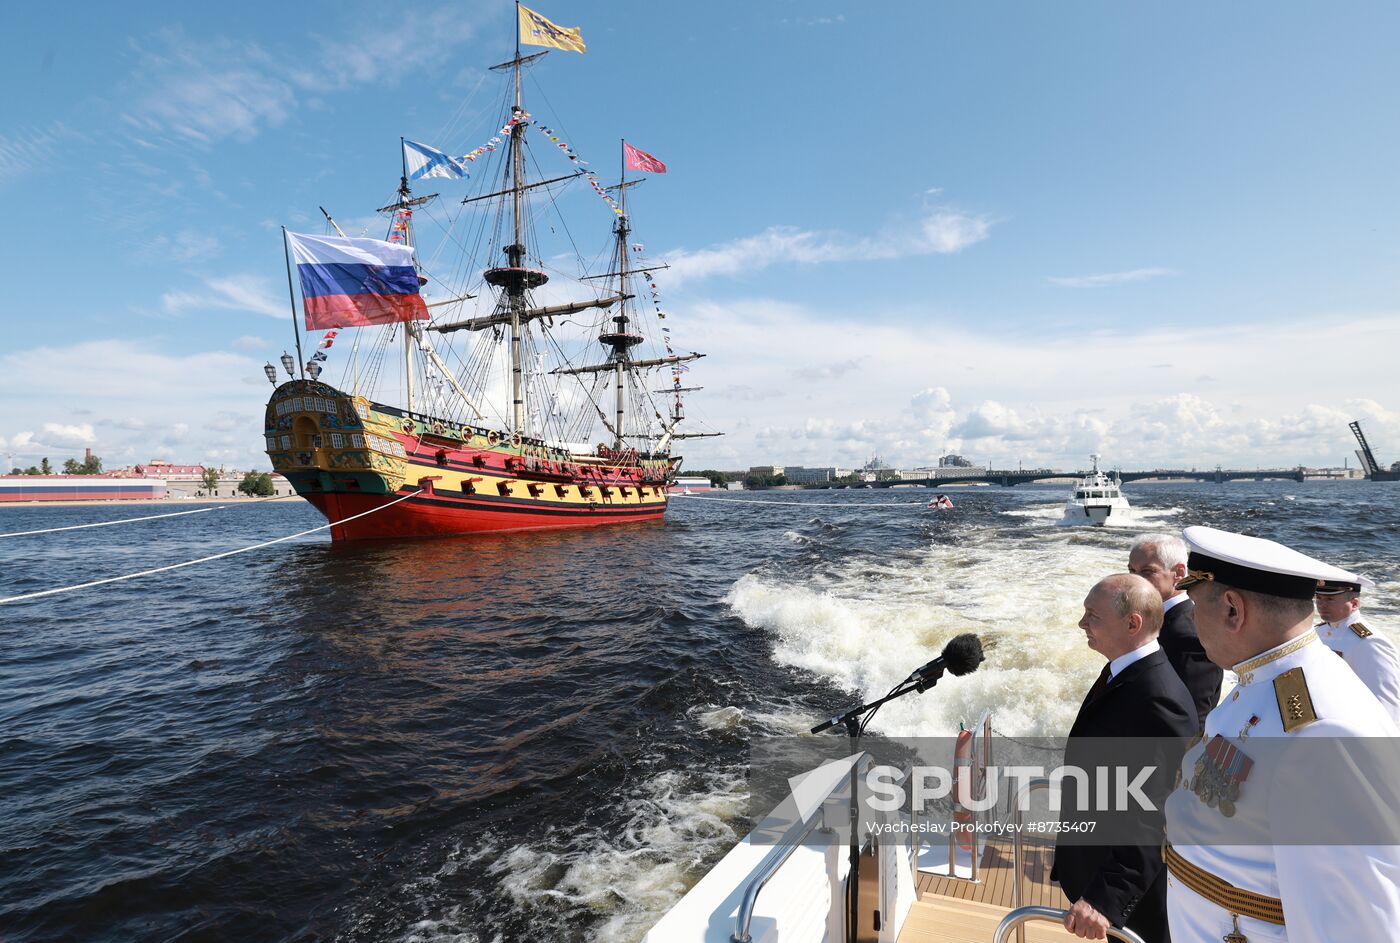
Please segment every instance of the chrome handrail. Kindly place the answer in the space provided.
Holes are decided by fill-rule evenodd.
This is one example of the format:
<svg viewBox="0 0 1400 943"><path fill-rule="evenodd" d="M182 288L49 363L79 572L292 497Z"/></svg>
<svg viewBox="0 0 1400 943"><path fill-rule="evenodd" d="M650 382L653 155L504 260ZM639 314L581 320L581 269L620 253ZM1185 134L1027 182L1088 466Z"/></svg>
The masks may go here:
<svg viewBox="0 0 1400 943"><path fill-rule="evenodd" d="M1007 943L1010 932L1013 927L1019 932L1023 930L1023 924L1032 920L1042 920L1062 923L1069 911L1043 906L1025 906L1013 910L1004 917L998 926L994 938L994 943ZM1110 926L1106 931L1108 938L1123 941L1123 943L1144 943L1141 937L1134 932L1125 928L1121 929Z"/></svg>
<svg viewBox="0 0 1400 943"><path fill-rule="evenodd" d="M833 831L823 825L825 812L818 810L813 816L812 820L781 853L772 853L762 864L759 871L749 882L745 888L736 917L735 929L731 936L732 943L752 943L749 931L758 896L764 887L798 848L803 846L807 838L815 831Z"/></svg>
<svg viewBox="0 0 1400 943"><path fill-rule="evenodd" d="M1022 909L1050 910L1050 908L1021 908L1021 890L1023 878L1022 867L1023 852L1022 845L1022 809L1026 799L1034 792L1043 789L1052 791L1058 795L1060 787L1047 778L1037 778L1029 781L1019 790L1013 800L1012 812L1013 858L1013 874L1012 903L1013 913L1018 913ZM1018 923L1016 927L1017 935L1017 943L1024 943L1024 928ZM998 943L1002 940L998 936Z"/></svg>

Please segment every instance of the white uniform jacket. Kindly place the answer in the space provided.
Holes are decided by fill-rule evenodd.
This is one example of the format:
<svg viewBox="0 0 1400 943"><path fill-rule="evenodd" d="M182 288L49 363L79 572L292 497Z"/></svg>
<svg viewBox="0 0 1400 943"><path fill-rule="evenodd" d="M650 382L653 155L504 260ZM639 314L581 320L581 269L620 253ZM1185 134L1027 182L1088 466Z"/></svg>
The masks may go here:
<svg viewBox="0 0 1400 943"><path fill-rule="evenodd" d="M1400 939L1400 844L1368 845L1361 843L1400 832L1400 785L1352 774L1346 760L1317 766L1334 774L1324 793L1321 783L1329 777L1293 768L1280 755L1299 747L1316 756L1374 745L1385 751L1400 749L1391 739L1356 741L1349 738L1395 738L1398 729L1380 704L1347 665L1310 632L1234 667L1240 682L1208 716L1203 739L1184 754L1179 783L1166 803L1167 841L1177 856L1234 887L1281 901L1284 925L1233 913L1192 890L1174 873L1168 879L1168 907L1171 938L1179 943L1216 943L1235 932L1252 943L1378 943ZM1333 825L1350 831L1351 841L1323 844ZM1299 832L1318 836L1318 844L1278 844ZM1320 738L1305 744L1291 738Z"/></svg>
<svg viewBox="0 0 1400 943"><path fill-rule="evenodd" d="M1319 636L1328 647L1337 652L1387 710L1392 720L1400 726L1400 652L1392 642L1364 619L1359 610L1351 613L1338 624L1322 623L1315 628Z"/></svg>

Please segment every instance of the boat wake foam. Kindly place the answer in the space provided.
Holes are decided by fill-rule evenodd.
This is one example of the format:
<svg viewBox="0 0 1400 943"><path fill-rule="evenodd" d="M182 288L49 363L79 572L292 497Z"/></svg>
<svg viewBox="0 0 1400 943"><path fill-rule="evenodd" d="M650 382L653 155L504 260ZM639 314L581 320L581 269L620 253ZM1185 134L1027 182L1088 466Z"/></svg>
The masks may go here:
<svg viewBox="0 0 1400 943"><path fill-rule="evenodd" d="M944 680L936 690L887 704L871 727L892 736L946 735L962 722L973 724L985 708L993 709L998 729L1012 736L1062 735L1071 723L1077 703L1065 690L1087 688L1102 665L1077 627L1084 593L1104 574L1124 571L1127 549L1094 541L1079 542L1059 529L1016 534L1013 528L969 544L937 545L891 557L864 556L835 563L802 580L766 572L743 576L731 589L726 600L738 617L772 637L775 661L822 677L853 694L851 699L879 697L934 655L955 635L970 631L981 634L989 656L976 674Z"/></svg>

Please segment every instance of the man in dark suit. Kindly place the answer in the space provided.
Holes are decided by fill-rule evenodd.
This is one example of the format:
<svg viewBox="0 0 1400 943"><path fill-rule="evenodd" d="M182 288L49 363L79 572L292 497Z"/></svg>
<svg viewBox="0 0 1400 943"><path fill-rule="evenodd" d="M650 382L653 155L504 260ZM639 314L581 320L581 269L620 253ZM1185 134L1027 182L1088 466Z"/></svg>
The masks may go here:
<svg viewBox="0 0 1400 943"><path fill-rule="evenodd" d="M1134 541L1129 553L1128 571L1144 578L1157 590L1163 602L1164 619L1159 641L1168 660L1188 689L1196 708L1199 732L1204 729L1206 716L1219 702L1224 671L1207 657L1197 635L1194 619L1194 605L1185 590L1178 590L1175 585L1186 576L1188 552L1184 541L1175 536L1164 534L1144 534Z"/></svg>
<svg viewBox="0 0 1400 943"><path fill-rule="evenodd" d="M1089 781L1097 782L1093 768L1123 764L1136 768L1147 764L1155 769L1142 788L1156 811L1120 810L1099 816L1121 836L1128 830L1135 837L1132 845L1085 845L1083 833L1062 832L1057 839L1052 875L1073 905L1064 922L1067 931L1089 939L1104 939L1109 925L1134 930L1148 943L1166 943L1169 939L1165 909L1167 873L1162 864L1161 845L1164 828L1162 809L1187 742L1197 734L1196 710L1188 692L1156 641L1162 620L1161 596L1144 578L1129 574L1116 574L1099 581L1086 597L1080 627L1085 633L1088 646L1108 661L1084 700L1066 743L1065 766L1090 769ZM1080 804L1070 777L1062 782L1061 819L1072 819ZM1095 795L1086 808L1097 809L1102 798Z"/></svg>

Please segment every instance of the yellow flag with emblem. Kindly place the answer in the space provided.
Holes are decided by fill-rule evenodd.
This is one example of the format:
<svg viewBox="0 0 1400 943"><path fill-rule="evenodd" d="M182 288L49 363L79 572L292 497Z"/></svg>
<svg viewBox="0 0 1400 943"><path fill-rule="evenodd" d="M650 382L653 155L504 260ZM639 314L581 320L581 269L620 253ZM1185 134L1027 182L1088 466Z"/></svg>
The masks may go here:
<svg viewBox="0 0 1400 943"><path fill-rule="evenodd" d="M570 28L558 26L540 14L519 4L519 37L522 44L545 46L581 53L587 51L579 27Z"/></svg>

